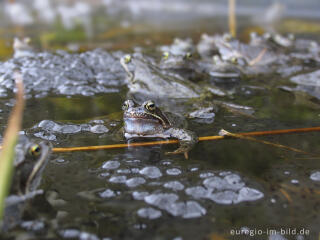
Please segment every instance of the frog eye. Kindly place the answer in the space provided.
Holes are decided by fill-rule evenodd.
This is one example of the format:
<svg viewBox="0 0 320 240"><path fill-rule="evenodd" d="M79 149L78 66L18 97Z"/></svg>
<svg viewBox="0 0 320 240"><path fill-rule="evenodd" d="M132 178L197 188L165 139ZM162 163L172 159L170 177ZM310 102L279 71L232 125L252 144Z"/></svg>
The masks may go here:
<svg viewBox="0 0 320 240"><path fill-rule="evenodd" d="M267 40L271 38L271 34L267 32L268 33L266 33L263 35L266 40L267 38Z"/></svg>
<svg viewBox="0 0 320 240"><path fill-rule="evenodd" d="M153 101L149 101L145 104L145 108L150 111L154 111L156 108L155 103Z"/></svg>
<svg viewBox="0 0 320 240"><path fill-rule="evenodd" d="M162 55L163 59L166 60L169 58L170 53L168 52L164 52Z"/></svg>
<svg viewBox="0 0 320 240"><path fill-rule="evenodd" d="M232 40L232 36L230 34L227 34L223 35L223 40L227 42L230 42Z"/></svg>
<svg viewBox="0 0 320 240"><path fill-rule="evenodd" d="M218 63L220 59L218 55L215 55L211 58L213 59L213 63L216 64Z"/></svg>
<svg viewBox="0 0 320 240"><path fill-rule="evenodd" d="M231 61L233 64L237 64L238 63L238 59L236 57L232 57L231 60Z"/></svg>
<svg viewBox="0 0 320 240"><path fill-rule="evenodd" d="M41 148L39 144L36 144L32 145L29 149L29 153L31 156L35 156L36 157L40 155L41 153Z"/></svg>
<svg viewBox="0 0 320 240"><path fill-rule="evenodd" d="M132 59L131 55L128 54L124 56L124 61L126 64L130 63Z"/></svg>
<svg viewBox="0 0 320 240"><path fill-rule="evenodd" d="M30 44L31 42L31 38L27 37L25 39L24 37L24 41L26 44Z"/></svg>
<svg viewBox="0 0 320 240"><path fill-rule="evenodd" d="M122 110L127 110L129 107L129 101L128 100L124 102L122 106Z"/></svg>
<svg viewBox="0 0 320 240"><path fill-rule="evenodd" d="M188 52L187 54L186 52L185 58L187 59L191 59L193 55L191 54L193 53Z"/></svg>
<svg viewBox="0 0 320 240"><path fill-rule="evenodd" d="M123 103L122 107L122 111L123 109L124 111L131 107L134 107L135 105L134 101L132 100L127 100Z"/></svg>
<svg viewBox="0 0 320 240"><path fill-rule="evenodd" d="M288 35L288 39L293 41L294 39L295 41L295 35L291 33L291 34Z"/></svg>

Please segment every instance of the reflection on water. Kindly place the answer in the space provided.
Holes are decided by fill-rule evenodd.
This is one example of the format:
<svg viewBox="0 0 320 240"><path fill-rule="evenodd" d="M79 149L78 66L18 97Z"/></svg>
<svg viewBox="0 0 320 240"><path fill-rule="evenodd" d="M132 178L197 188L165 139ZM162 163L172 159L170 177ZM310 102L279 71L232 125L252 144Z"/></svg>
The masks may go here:
<svg viewBox="0 0 320 240"><path fill-rule="evenodd" d="M166 96L156 100L161 109L184 116L187 127L199 136L216 135L221 128L237 132L319 126L319 54L318 35L310 31L307 37L284 35L251 35L255 41L229 40L221 35L209 35L214 31L223 32L226 28L225 17L227 3L220 1L199 3L191 0L189 5L176 0L169 10L167 1L148 4L144 1L68 1L40 1L2 2L0 30L0 56L3 60L0 64L0 127L3 133L10 110L14 103L12 99L14 82L12 76L14 69L20 68L25 82L27 102L22 132L32 138L49 140L56 147L84 146L123 143L121 104L129 95L141 100L146 100L143 94L134 94L130 80L119 61L124 54L135 51L145 64L140 69L134 68L136 80L146 84L139 85L141 92ZM212 239L216 236L229 240L231 229L251 230L256 229L304 228L310 230L311 236L268 236L263 233L263 239L316 239L320 220L318 215L319 195L319 165L317 157L295 153L245 140L227 139L222 141L200 142L192 149L188 161L181 155L164 155L169 151L176 149L175 145L154 146L84 152L54 153L45 171L41 187L46 193L33 200L21 226L4 235L24 238L107 239ZM169 80L168 75L188 88L188 81L201 86L200 98L167 99L169 91L161 93L152 80ZM317 152L319 135L316 133L264 137L268 141L277 142L313 153ZM268 5L267 0L245 11L248 1L239 4L240 35L255 23L253 13ZM32 36L34 49L27 49L20 43L18 56L11 58L11 36ZM299 3L284 1L286 7L280 18L272 17L281 25L287 16L294 14ZM173 36L186 38L192 48L175 48ZM162 50L172 53L169 66L163 61ZM226 66L240 74L229 76L220 70ZM317 1L308 1L304 8L317 7ZM221 14L219 18L208 18L213 9ZM195 58L187 59L185 53L192 49ZM255 43L260 51L251 51ZM255 59L262 52L261 63ZM155 22L156 13L162 17ZM202 31L210 33L201 38ZM98 45L104 49L95 49Z"/></svg>
<svg viewBox="0 0 320 240"><path fill-rule="evenodd" d="M18 0L14 1L0 1L0 59L9 58L11 51L12 37L32 37L35 47L43 49L64 49L70 51L81 51L98 47L113 49L125 49L134 47L138 45L147 46L168 42L172 36L185 36L197 38L200 32L214 33L228 31L227 22L228 6L227 1L183 1L179 0L169 1L146 1L142 0L136 1L129 0L123 1L101 0L91 1L27 0ZM237 2L238 32L250 28L261 30L303 33L310 32L315 33L319 32L319 25L311 20L319 17L318 12L320 8L319 2L315 0L302 1L283 1L271 4L267 1L258 1L248 0Z"/></svg>

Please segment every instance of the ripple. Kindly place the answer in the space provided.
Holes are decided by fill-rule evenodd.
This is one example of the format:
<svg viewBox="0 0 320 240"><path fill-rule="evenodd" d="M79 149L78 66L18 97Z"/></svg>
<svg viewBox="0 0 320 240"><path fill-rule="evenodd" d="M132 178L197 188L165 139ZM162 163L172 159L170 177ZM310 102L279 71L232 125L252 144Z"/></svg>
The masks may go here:
<svg viewBox="0 0 320 240"><path fill-rule="evenodd" d="M208 178L214 176L214 173L210 172L204 172L206 173L202 173L198 176L201 178Z"/></svg>
<svg viewBox="0 0 320 240"><path fill-rule="evenodd" d="M310 175L310 179L314 181L320 181L320 171L316 171L318 172L315 172Z"/></svg>
<svg viewBox="0 0 320 240"><path fill-rule="evenodd" d="M127 179L126 176L121 175L119 176L112 176L109 180L109 182L114 183L125 183Z"/></svg>
<svg viewBox="0 0 320 240"><path fill-rule="evenodd" d="M207 108L203 108L190 113L189 113L188 117L191 118L193 118L200 122L203 122L209 124L213 122L214 121L215 113L212 111L214 110L213 107L209 107Z"/></svg>
<svg viewBox="0 0 320 240"><path fill-rule="evenodd" d="M96 126L91 126L90 128L90 132L95 133L99 133L97 134L103 133L107 133L109 130L106 126L102 125L94 125Z"/></svg>
<svg viewBox="0 0 320 240"><path fill-rule="evenodd" d="M110 175L110 173L108 172L102 172L104 173L100 173L99 176L102 178L104 178Z"/></svg>
<svg viewBox="0 0 320 240"><path fill-rule="evenodd" d="M160 172L159 168L155 167L146 167L142 169L138 172L141 174L147 177L152 179L161 177L162 175L161 170Z"/></svg>
<svg viewBox="0 0 320 240"><path fill-rule="evenodd" d="M126 180L126 185L129 187L135 187L145 183L147 181L144 178L140 177L136 177Z"/></svg>
<svg viewBox="0 0 320 240"><path fill-rule="evenodd" d="M52 162L53 162L60 165L69 163L69 160L65 160L64 158L57 158L51 161Z"/></svg>
<svg viewBox="0 0 320 240"><path fill-rule="evenodd" d="M76 229L65 229L67 230L63 230L59 231L59 234L64 238L76 238L80 235L80 231Z"/></svg>
<svg viewBox="0 0 320 240"><path fill-rule="evenodd" d="M143 217L141 218L156 219L160 217L161 217L162 214L161 211L155 209L150 207L146 208L142 208L137 211L138 216Z"/></svg>
<svg viewBox="0 0 320 240"><path fill-rule="evenodd" d="M130 174L131 172L131 170L129 169L119 169L118 168L117 173L122 174Z"/></svg>
<svg viewBox="0 0 320 240"><path fill-rule="evenodd" d="M286 238L279 233L275 233L277 234L271 234L268 239L269 240L287 240L287 238Z"/></svg>
<svg viewBox="0 0 320 240"><path fill-rule="evenodd" d="M102 167L104 169L111 170L116 169L120 166L120 162L116 161L108 161L104 163Z"/></svg>
<svg viewBox="0 0 320 240"><path fill-rule="evenodd" d="M82 232L76 229L66 229L64 230L60 230L59 233L62 238L71 239L76 239L74 238L81 240L99 240L99 238L95 235L90 233L84 232Z"/></svg>
<svg viewBox="0 0 320 240"><path fill-rule="evenodd" d="M149 195L149 193L147 192L141 192L135 191L132 193L132 197L136 200L144 200L145 197Z"/></svg>
<svg viewBox="0 0 320 240"><path fill-rule="evenodd" d="M206 211L201 205L194 201L187 201L186 203L182 202L173 203L166 208L167 211L174 216L181 216L184 218L197 218L202 216L206 214Z"/></svg>
<svg viewBox="0 0 320 240"><path fill-rule="evenodd" d="M184 185L178 181L171 181L164 184L165 189L166 188L168 188L176 191L181 190L185 189L184 188Z"/></svg>
<svg viewBox="0 0 320 240"><path fill-rule="evenodd" d="M144 199L146 203L159 207L161 209L166 209L166 207L174 202L179 199L178 195L171 193L160 193L158 194L152 194L145 197Z"/></svg>
<svg viewBox="0 0 320 240"><path fill-rule="evenodd" d="M203 183L206 187L210 189L214 189L221 190L221 189L238 190L245 186L245 184L238 175L234 174L229 174L231 175L227 175L223 178L219 177L211 177L204 180Z"/></svg>
<svg viewBox="0 0 320 240"><path fill-rule="evenodd" d="M106 189L105 191L99 193L99 196L103 198L110 198L116 196L115 192L114 191L110 189Z"/></svg>
<svg viewBox="0 0 320 240"><path fill-rule="evenodd" d="M39 133L35 133L34 136L40 138L44 140L51 141L57 141L57 137L53 134L49 134L45 132L37 132Z"/></svg>
<svg viewBox="0 0 320 240"><path fill-rule="evenodd" d="M189 169L190 172L194 172L199 170L199 168L197 167L193 167Z"/></svg>
<svg viewBox="0 0 320 240"><path fill-rule="evenodd" d="M318 91L319 86L320 70L316 70L316 71L304 74L297 75L290 78L290 82L291 81L297 84L298 84L298 88L296 89L306 92L312 96L313 96L319 99L320 98L319 89Z"/></svg>
<svg viewBox="0 0 320 240"><path fill-rule="evenodd" d="M172 175L176 176L181 174L182 172L180 169L176 168L170 168L172 169L167 169L166 171L167 175Z"/></svg>
<svg viewBox="0 0 320 240"><path fill-rule="evenodd" d="M21 223L21 227L29 231L33 231L35 232L39 231L44 230L45 226L44 222L35 220L36 221L24 221Z"/></svg>
<svg viewBox="0 0 320 240"><path fill-rule="evenodd" d="M264 197L264 194L261 192L255 189L254 189L247 187L243 187L239 192L239 194L237 200L236 199L235 203L239 203L245 201L254 201L260 199Z"/></svg>
<svg viewBox="0 0 320 240"><path fill-rule="evenodd" d="M167 166L172 164L172 162L170 161L165 160L167 161L163 161L162 160L161 165Z"/></svg>
<svg viewBox="0 0 320 240"><path fill-rule="evenodd" d="M204 188L205 187L199 186L194 186L196 187L192 187L188 188L185 190L186 194L190 195L197 199L202 198L206 198L211 192Z"/></svg>
<svg viewBox="0 0 320 240"><path fill-rule="evenodd" d="M206 198L208 198L217 203L222 204L231 204L237 200L238 196L238 194L232 191L228 190L224 191L223 191L211 194Z"/></svg>
<svg viewBox="0 0 320 240"><path fill-rule="evenodd" d="M140 169L139 171L139 168L132 168L130 169L131 173L136 173L134 174L139 173Z"/></svg>
<svg viewBox="0 0 320 240"><path fill-rule="evenodd" d="M99 240L99 238L94 234L89 233L85 232L81 232L79 236L79 240Z"/></svg>
<svg viewBox="0 0 320 240"><path fill-rule="evenodd" d="M59 132L66 134L72 134L77 133L81 131L81 127L76 125L65 125L59 126L57 123L57 127L58 127L60 128L56 131Z"/></svg>

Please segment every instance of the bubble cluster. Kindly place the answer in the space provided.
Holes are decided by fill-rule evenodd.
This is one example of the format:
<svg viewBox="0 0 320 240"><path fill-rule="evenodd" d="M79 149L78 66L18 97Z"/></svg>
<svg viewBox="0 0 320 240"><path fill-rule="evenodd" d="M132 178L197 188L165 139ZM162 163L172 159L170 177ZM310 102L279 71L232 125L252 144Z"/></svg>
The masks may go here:
<svg viewBox="0 0 320 240"><path fill-rule="evenodd" d="M310 175L310 179L314 181L320 181L320 171L317 171L315 172Z"/></svg>
<svg viewBox="0 0 320 240"><path fill-rule="evenodd" d="M62 51L55 53L41 52L43 53L34 53L30 56L19 58L12 58L5 62L0 62L0 97L5 97L11 92L15 85L14 76L14 71L19 68L23 78L27 97L33 96L38 97L43 97L51 93L66 95L77 95L90 96L99 93L119 92L119 86L123 85L126 75L119 62L119 58L123 54L119 52L109 53L100 49L77 54L72 54Z"/></svg>
<svg viewBox="0 0 320 240"><path fill-rule="evenodd" d="M71 134L76 134L80 133L87 132L95 134L100 134L107 133L110 131L109 130L106 126L99 122L97 123L93 121L89 123L79 124L58 123L51 120L43 120L33 127L30 131L34 136L45 140L52 141L57 141L59 136L66 137Z"/></svg>
<svg viewBox="0 0 320 240"><path fill-rule="evenodd" d="M258 190L252 188L246 187L240 176L236 174L229 172L222 172L217 176L211 176L203 180L203 186L196 186L185 189L186 194L198 199L204 198L205 199L209 199L219 204L236 204L245 201L253 201L263 198L264 194ZM204 176L201 173L199 177Z"/></svg>
<svg viewBox="0 0 320 240"><path fill-rule="evenodd" d="M254 201L260 199L264 196L259 190L246 186L246 184L239 174L229 171L189 171L194 166L189 166L185 168L178 166L173 168L171 164L166 164L162 161L158 166L141 166L141 161L126 161L110 160L103 163L101 168L111 174L108 180L108 188L104 191L100 193L101 198L113 197L118 188L116 184L120 184L128 189L131 194L132 199L138 201L142 201L147 205L144 207L140 207L136 213L140 218L155 219L163 216L163 211L173 216L184 218L197 218L206 215L207 210L204 206L205 202L212 201L218 204L236 204L247 201ZM189 175L199 180L195 181L187 181ZM130 168L133 164L136 166ZM121 164L122 168L118 169Z"/></svg>

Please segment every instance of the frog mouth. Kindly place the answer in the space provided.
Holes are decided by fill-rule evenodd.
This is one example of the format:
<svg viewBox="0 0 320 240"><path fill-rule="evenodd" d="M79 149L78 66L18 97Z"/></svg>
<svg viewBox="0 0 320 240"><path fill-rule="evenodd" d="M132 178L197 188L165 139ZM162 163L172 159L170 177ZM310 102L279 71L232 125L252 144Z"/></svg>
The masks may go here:
<svg viewBox="0 0 320 240"><path fill-rule="evenodd" d="M132 120L141 119L142 121L144 120L149 121L153 121L161 123L160 119L157 118L150 114L142 113L140 113L128 112L124 114L124 119L127 120L125 119Z"/></svg>

